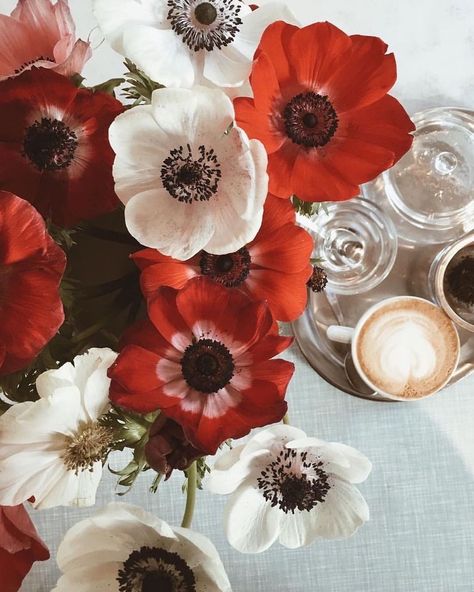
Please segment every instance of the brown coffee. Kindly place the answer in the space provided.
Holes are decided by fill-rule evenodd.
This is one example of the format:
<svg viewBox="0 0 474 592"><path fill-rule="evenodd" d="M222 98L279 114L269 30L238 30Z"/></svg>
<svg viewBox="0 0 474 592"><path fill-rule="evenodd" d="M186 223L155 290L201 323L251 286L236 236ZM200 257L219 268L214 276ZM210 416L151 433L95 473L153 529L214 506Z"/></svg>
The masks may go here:
<svg viewBox="0 0 474 592"><path fill-rule="evenodd" d="M393 396L406 399L421 398L437 391L447 382L457 363L459 350L459 340L457 332L451 321L440 308L426 301L412 298L390 301L375 310L364 323L357 337L355 345L357 359L363 373L373 386L379 390Z"/></svg>

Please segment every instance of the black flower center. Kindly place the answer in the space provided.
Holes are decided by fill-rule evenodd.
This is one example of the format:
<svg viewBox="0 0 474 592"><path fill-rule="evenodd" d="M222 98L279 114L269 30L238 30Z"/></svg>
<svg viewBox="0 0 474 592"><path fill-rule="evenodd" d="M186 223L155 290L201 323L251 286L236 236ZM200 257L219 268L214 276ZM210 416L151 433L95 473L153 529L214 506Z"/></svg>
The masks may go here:
<svg viewBox="0 0 474 592"><path fill-rule="evenodd" d="M202 274L209 276L215 281L229 288L239 286L247 279L250 270L251 258L247 248L243 247L238 251L230 254L222 255L214 255L210 254L205 251L201 252L200 266Z"/></svg>
<svg viewBox="0 0 474 592"><path fill-rule="evenodd" d="M141 592L174 592L174 586L170 574L159 572L151 572L146 574L143 580L142 585Z"/></svg>
<svg viewBox="0 0 474 592"><path fill-rule="evenodd" d="M197 5L194 13L196 20L200 23L204 25L209 25L214 23L217 18L218 14L215 6L210 2L204 2Z"/></svg>
<svg viewBox="0 0 474 592"><path fill-rule="evenodd" d="M179 555L160 548L144 546L138 550L132 552L119 571L117 577L120 592L196 592L196 580L192 570L183 558Z"/></svg>
<svg viewBox="0 0 474 592"><path fill-rule="evenodd" d="M338 127L338 119L337 114L327 96L320 95L313 92L297 94L286 106L283 112L284 123L286 132L288 136L294 143L311 148L320 147L326 145L334 135Z"/></svg>
<svg viewBox="0 0 474 592"><path fill-rule="evenodd" d="M43 118L34 122L26 131L23 143L23 153L40 171L57 171L69 167L73 160L78 144L78 139L76 134L60 120L47 118Z"/></svg>
<svg viewBox="0 0 474 592"><path fill-rule="evenodd" d="M202 50L210 51L224 47L232 43L242 24L240 16L242 5L240 0L210 0L206 3L199 0L168 0L169 11L167 17L174 31L190 49L196 52Z"/></svg>
<svg viewBox="0 0 474 592"><path fill-rule="evenodd" d="M308 459L308 453L284 448L279 454L261 473L257 481L258 486L266 500L270 501L273 507L278 506L284 513L293 513L297 510L302 511L310 511L319 503L323 502L330 488L327 474L323 469L324 463L318 459Z"/></svg>
<svg viewBox="0 0 474 592"><path fill-rule="evenodd" d="M186 147L181 146L171 151L168 157L164 160L161 170L161 179L164 187L172 197L181 202L190 203L194 201L207 201L217 192L222 173L217 157L213 149L207 149L202 145L197 148L195 156L189 143Z"/></svg>
<svg viewBox="0 0 474 592"><path fill-rule="evenodd" d="M181 364L183 376L190 387L198 391L210 394L218 391L229 383L233 376L235 367L232 355L224 344L214 340L203 338L187 347L181 360Z"/></svg>

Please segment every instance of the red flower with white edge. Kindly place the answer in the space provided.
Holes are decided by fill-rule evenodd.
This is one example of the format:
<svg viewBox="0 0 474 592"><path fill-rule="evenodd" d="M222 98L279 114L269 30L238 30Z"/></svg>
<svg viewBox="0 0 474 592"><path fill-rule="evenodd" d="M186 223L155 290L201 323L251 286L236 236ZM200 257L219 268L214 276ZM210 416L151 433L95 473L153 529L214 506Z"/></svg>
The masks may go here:
<svg viewBox="0 0 474 592"><path fill-rule="evenodd" d="M0 14L0 78L13 76L18 74L34 65L40 67L52 69L61 74L68 76L81 72L85 63L92 55L90 44L75 37L75 26L70 11L67 0L59 0L54 4L49 0L20 0L10 16Z"/></svg>
<svg viewBox="0 0 474 592"><path fill-rule="evenodd" d="M386 55L387 45L379 38L359 35L348 36L330 23L318 23L301 28L278 21L267 28L258 47L251 77L254 98L238 98L234 101L237 122L250 136L263 142L269 156L270 192L283 199L294 195L308 202L344 200L358 195L360 184L369 181L394 164L407 152L412 143L413 124L399 102L387 93L396 81L396 66L393 54Z"/></svg>
<svg viewBox="0 0 474 592"><path fill-rule="evenodd" d="M236 252L223 255L212 255L204 251L187 261L179 261L166 256L153 249L146 249L135 253L132 257L142 271L141 278L142 291L147 299L152 298L160 286L170 286L180 290L191 277L206 276L228 288L239 288L254 299L267 301L274 318L281 321L291 321L301 315L307 303L307 288L306 284L312 273L312 268L309 262L313 248L313 242L309 234L295 224L295 213L291 203L268 195L265 205L262 225L254 240Z"/></svg>
<svg viewBox="0 0 474 592"><path fill-rule="evenodd" d="M108 130L111 123L123 109L119 101L107 94L78 88L68 79L50 70L39 68L32 68L19 76L0 82L0 188L20 195L34 205L44 217L50 217L56 225L69 226L113 210L119 202L115 194L112 167L114 156L108 140Z"/></svg>
<svg viewBox="0 0 474 592"><path fill-rule="evenodd" d="M166 287L161 288L148 304L149 322L143 323L128 335L128 341L108 375L112 378L110 397L113 403L140 413L161 409L162 413L181 425L187 438L197 448L211 455L225 439L243 437L253 428L280 421L286 412L285 392L294 370L294 364L281 359L271 359L289 346L293 339L272 333L272 317L266 303L254 301L238 290L228 290L206 278L191 279L181 291Z"/></svg>
<svg viewBox="0 0 474 592"><path fill-rule="evenodd" d="M63 308L59 292L59 286L66 263L66 258L64 253L48 234L43 220L39 214L29 203L10 193L0 191L0 375L8 374L25 367L32 361L55 334L64 320Z"/></svg>
<svg viewBox="0 0 474 592"><path fill-rule="evenodd" d="M39 536L26 510L22 504L17 506L0 506L0 569L2 585L1 592L17 592L20 588L23 580L30 570L35 561L44 561L50 558L49 551Z"/></svg>

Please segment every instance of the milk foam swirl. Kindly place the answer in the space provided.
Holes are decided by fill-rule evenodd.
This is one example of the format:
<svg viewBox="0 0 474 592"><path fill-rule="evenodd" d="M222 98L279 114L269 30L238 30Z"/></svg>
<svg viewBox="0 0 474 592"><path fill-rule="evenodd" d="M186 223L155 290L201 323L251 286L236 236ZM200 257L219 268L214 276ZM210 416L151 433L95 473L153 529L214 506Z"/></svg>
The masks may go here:
<svg viewBox="0 0 474 592"><path fill-rule="evenodd" d="M404 397L419 397L433 392L443 384L456 363L457 351L457 335L449 320L442 311L428 303L415 300L404 300L378 310L367 320L359 335L357 349L359 362L363 371L372 383L388 393Z"/></svg>

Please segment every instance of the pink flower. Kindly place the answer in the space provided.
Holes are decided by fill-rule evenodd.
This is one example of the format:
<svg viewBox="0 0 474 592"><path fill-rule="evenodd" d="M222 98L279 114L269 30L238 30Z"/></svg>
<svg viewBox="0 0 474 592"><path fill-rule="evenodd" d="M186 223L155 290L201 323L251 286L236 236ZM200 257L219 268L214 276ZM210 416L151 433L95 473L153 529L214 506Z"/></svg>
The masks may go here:
<svg viewBox="0 0 474 592"><path fill-rule="evenodd" d="M75 39L75 27L68 4L68 0L59 0L54 6L50 0L20 0L10 16L0 14L0 79L16 75L33 65L53 69L64 76L70 76L76 73L80 73L85 63L91 56L92 52L89 43Z"/></svg>

